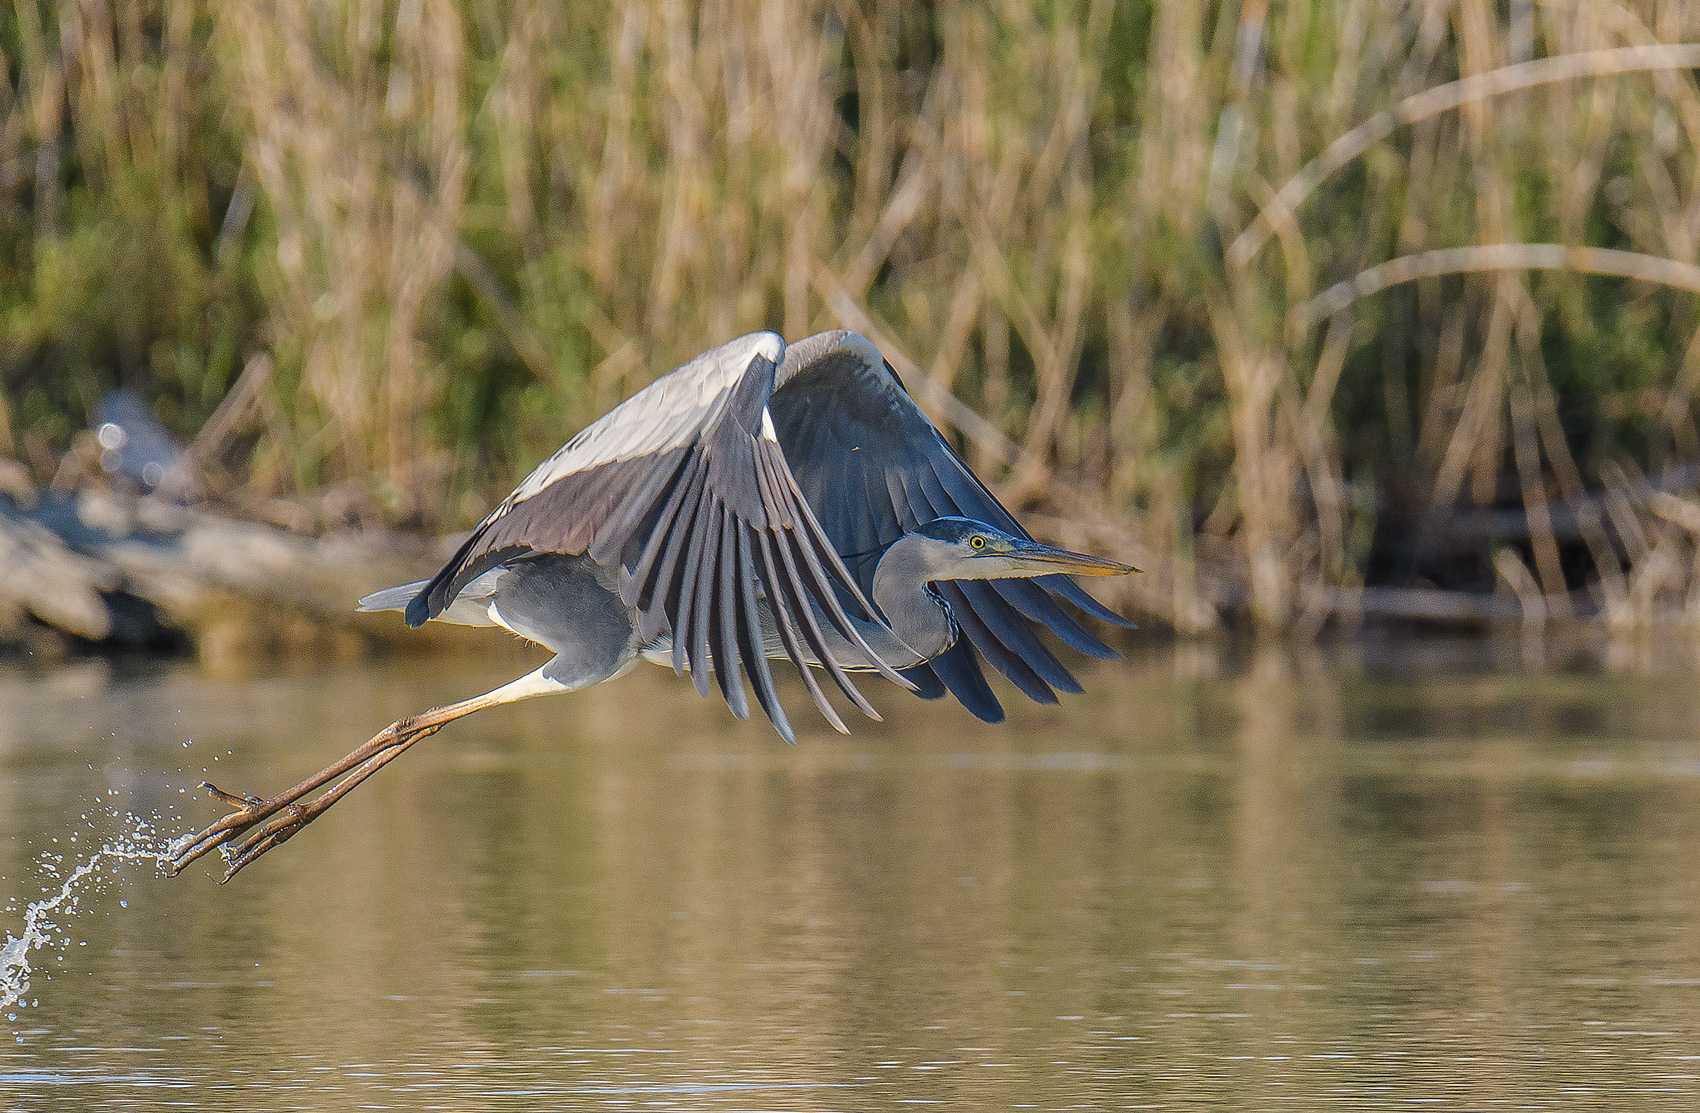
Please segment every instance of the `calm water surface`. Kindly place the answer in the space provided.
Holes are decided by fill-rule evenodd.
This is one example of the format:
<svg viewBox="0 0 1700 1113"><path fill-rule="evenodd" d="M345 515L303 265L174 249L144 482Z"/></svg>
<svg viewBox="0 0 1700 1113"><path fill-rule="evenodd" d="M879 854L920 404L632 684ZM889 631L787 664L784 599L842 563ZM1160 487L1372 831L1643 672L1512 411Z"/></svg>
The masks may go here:
<svg viewBox="0 0 1700 1113"><path fill-rule="evenodd" d="M846 738L815 730L793 749L653 668L594 691L480 714L423 743L295 840L221 888L211 866L168 881L138 863L60 922L65 948L36 953L35 1004L0 1025L0 1109L555 1109L868 1110L934 1103L962 1109L1317 1108L1700 1108L1700 671L1692 645L1527 655L1517 647L1371 643L1311 654L1153 649L1084 676L1089 693L1054 709L1016 703L1004 727L882 690L887 719ZM0 674L0 941L44 890L43 852L82 853L112 828L101 809L177 810L179 829L214 818L212 803L183 792L206 775L228 788L274 791L350 748L397 715L492 686L525 667L517 656L487 661L396 662L224 681L189 666L135 673L96 664Z"/></svg>

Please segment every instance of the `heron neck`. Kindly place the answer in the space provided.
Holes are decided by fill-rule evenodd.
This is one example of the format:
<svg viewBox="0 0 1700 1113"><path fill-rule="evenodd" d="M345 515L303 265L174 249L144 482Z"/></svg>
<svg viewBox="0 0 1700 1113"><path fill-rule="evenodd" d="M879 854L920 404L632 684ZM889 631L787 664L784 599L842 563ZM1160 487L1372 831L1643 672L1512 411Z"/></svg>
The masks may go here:
<svg viewBox="0 0 1700 1113"><path fill-rule="evenodd" d="M880 558L874 574L871 597L903 645L896 648L898 657L928 659L948 649L955 639L956 631L942 603L926 589L930 582L941 577L929 551L927 539L910 532L892 544ZM882 657L892 662L880 645L869 643ZM914 653L902 652L905 646Z"/></svg>

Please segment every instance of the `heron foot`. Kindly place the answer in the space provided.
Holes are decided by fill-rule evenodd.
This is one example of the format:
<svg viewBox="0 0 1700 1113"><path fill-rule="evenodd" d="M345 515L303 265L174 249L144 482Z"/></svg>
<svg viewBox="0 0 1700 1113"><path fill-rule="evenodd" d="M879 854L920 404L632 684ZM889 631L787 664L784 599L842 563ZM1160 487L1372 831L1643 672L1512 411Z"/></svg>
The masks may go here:
<svg viewBox="0 0 1700 1113"><path fill-rule="evenodd" d="M253 861L295 835L365 779L417 741L436 732L442 723L415 724L414 720L404 720L386 728L366 744L287 791L267 799L243 793L230 793L207 782L201 784L213 797L235 808L206 828L174 841L164 871L171 877L215 848L220 850L227 866L220 883L226 882Z"/></svg>
<svg viewBox="0 0 1700 1113"><path fill-rule="evenodd" d="M208 782L201 784L214 798L236 807L209 827L181 838L172 844L165 872L173 877L191 863L216 848L223 854L227 867L223 880L227 881L243 866L263 852L255 845L261 837L271 838L270 846L286 840L311 818L287 793L269 800L247 794L230 793ZM252 829L262 824L262 831L239 843Z"/></svg>
<svg viewBox="0 0 1700 1113"><path fill-rule="evenodd" d="M199 787L206 789L210 794L226 803L238 806L242 808L251 808L261 806L264 802L261 798L247 794L237 794L224 791L217 786L207 781L202 781Z"/></svg>

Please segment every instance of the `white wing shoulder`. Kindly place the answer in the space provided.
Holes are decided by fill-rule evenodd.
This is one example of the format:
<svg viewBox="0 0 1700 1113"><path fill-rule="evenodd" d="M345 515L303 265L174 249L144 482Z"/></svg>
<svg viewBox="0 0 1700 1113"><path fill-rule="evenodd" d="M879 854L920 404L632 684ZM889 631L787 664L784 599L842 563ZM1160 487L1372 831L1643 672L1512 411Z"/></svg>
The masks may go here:
<svg viewBox="0 0 1700 1113"><path fill-rule="evenodd" d="M758 355L778 366L786 345L775 332L758 332L739 338L699 356L642 389L584 429L534 469L485 521L489 522L557 481L601 466L666 453L690 444L719 416L733 390Z"/></svg>

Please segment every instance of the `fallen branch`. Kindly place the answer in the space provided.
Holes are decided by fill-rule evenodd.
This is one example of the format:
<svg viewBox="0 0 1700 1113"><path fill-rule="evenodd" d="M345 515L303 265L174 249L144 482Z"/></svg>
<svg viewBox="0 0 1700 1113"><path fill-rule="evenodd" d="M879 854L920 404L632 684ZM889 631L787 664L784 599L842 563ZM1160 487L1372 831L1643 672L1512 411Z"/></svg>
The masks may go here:
<svg viewBox="0 0 1700 1113"><path fill-rule="evenodd" d="M382 534L354 534L317 538L155 499L126 500L96 489L69 496L47 496L26 510L0 501L0 559L9 572L0 583L0 615L29 613L45 625L82 639L127 641L139 633L116 623L115 597L128 596L151 603L167 624L196 636L248 609L258 621L279 625L289 615L351 627L353 603L361 594L420 573L430 554L426 544ZM232 608L237 599L250 606Z"/></svg>
<svg viewBox="0 0 1700 1113"><path fill-rule="evenodd" d="M1368 587L1359 589L1323 588L1321 602L1326 609L1337 617L1411 621L1448 625L1482 625L1523 619L1525 612L1517 597L1505 594L1489 594L1417 588Z"/></svg>
<svg viewBox="0 0 1700 1113"><path fill-rule="evenodd" d="M1613 249L1549 244L1504 243L1440 249L1392 259L1335 285L1291 310L1291 325L1299 331L1393 285L1450 274L1511 270L1561 269L1581 273L1628 278L1700 293L1700 267L1672 259Z"/></svg>
<svg viewBox="0 0 1700 1113"><path fill-rule="evenodd" d="M1525 510L1520 508L1457 510L1437 520L1440 541L1474 543L1486 540L1527 538L1530 530ZM1549 511L1553 536L1561 540L1581 540L1584 521L1589 519L1600 520L1610 515L1605 493L1594 493L1551 502ZM1690 490L1700 484L1700 463L1671 466L1645 484L1645 489L1636 492L1642 497L1658 496L1673 498L1675 492Z"/></svg>
<svg viewBox="0 0 1700 1113"><path fill-rule="evenodd" d="M1519 63L1419 92L1345 132L1283 185L1262 208L1256 218L1233 242L1226 257L1235 269L1244 268L1266 244L1279 220L1288 218L1322 182L1398 129L1467 104L1547 84L1623 73L1700 68L1700 44L1667 44L1627 47L1574 53Z"/></svg>

